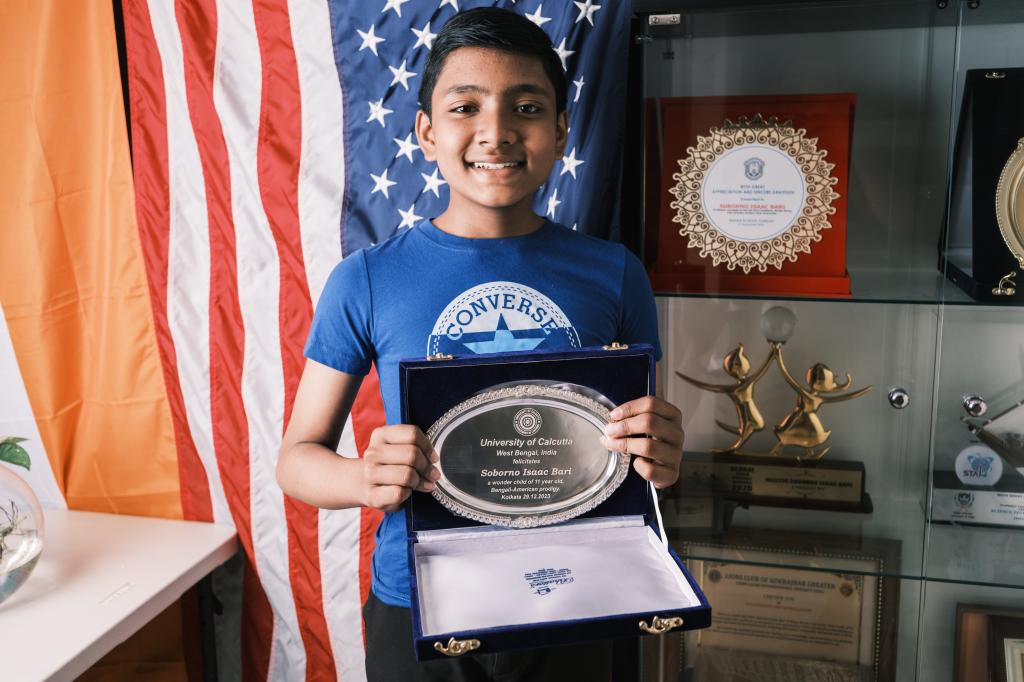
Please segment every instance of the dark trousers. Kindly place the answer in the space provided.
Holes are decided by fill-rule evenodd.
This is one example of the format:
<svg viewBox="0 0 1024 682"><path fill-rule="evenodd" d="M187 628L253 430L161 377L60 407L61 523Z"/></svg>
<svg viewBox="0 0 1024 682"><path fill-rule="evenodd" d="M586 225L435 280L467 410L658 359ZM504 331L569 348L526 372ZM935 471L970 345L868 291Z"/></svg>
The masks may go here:
<svg viewBox="0 0 1024 682"><path fill-rule="evenodd" d="M371 592L363 611L366 629L366 669L368 682L568 682L610 682L612 666L612 647L609 641L490 654L472 655L437 661L417 662L413 653L411 615L409 609L391 606L382 602Z"/></svg>

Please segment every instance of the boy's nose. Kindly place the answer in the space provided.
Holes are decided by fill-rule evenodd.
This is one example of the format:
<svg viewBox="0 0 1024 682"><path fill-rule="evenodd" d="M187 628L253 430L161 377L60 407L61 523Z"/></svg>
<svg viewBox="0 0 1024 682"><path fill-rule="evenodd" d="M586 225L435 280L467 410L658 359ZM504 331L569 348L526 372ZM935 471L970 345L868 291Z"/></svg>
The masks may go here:
<svg viewBox="0 0 1024 682"><path fill-rule="evenodd" d="M517 134L511 116L503 112L492 112L478 118L479 124L477 131L477 141L479 145L497 148L514 142Z"/></svg>

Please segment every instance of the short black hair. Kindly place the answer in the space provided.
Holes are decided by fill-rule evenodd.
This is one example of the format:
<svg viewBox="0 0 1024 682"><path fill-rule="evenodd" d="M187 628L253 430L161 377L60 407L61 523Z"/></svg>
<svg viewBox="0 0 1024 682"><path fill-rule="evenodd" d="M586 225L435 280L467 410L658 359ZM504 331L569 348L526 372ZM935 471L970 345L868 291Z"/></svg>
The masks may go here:
<svg viewBox="0 0 1024 682"><path fill-rule="evenodd" d="M561 61L545 31L528 19L512 11L495 7L480 7L456 13L441 29L434 41L426 62L418 96L419 106L427 115L431 116L431 98L438 78L449 54L458 48L469 47L497 49L511 53L538 57L555 93L556 115L566 110L567 96L567 84Z"/></svg>

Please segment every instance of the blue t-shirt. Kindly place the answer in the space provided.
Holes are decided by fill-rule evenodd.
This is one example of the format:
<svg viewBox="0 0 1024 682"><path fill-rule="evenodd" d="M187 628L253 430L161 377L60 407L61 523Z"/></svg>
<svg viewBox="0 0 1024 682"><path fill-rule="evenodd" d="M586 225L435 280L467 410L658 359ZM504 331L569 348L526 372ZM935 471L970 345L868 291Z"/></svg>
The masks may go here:
<svg viewBox="0 0 1024 682"><path fill-rule="evenodd" d="M533 233L518 237L471 239L451 235L424 221L378 245L357 252L336 265L319 300L305 350L305 357L345 373L362 376L376 363L387 423L400 423L398 361L442 352L454 355L594 346L615 342L653 344L660 358L655 302L641 262L624 247L547 222ZM391 605L409 607L409 591L405 514L401 511L386 514L376 534L372 589L379 599Z"/></svg>

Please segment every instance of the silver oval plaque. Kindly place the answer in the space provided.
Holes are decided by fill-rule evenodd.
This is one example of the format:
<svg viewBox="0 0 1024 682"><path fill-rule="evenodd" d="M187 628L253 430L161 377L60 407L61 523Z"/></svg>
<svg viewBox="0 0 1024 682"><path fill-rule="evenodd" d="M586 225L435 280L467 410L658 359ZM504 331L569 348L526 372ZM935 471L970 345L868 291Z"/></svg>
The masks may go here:
<svg viewBox="0 0 1024 682"><path fill-rule="evenodd" d="M588 389L567 384L550 385L540 381L498 386L478 394L450 409L426 433L439 455L440 478L432 495L454 514L485 523L513 527L532 527L562 522L589 511L605 500L624 481L629 469L629 454L610 451L599 442L608 421L609 408Z"/></svg>

